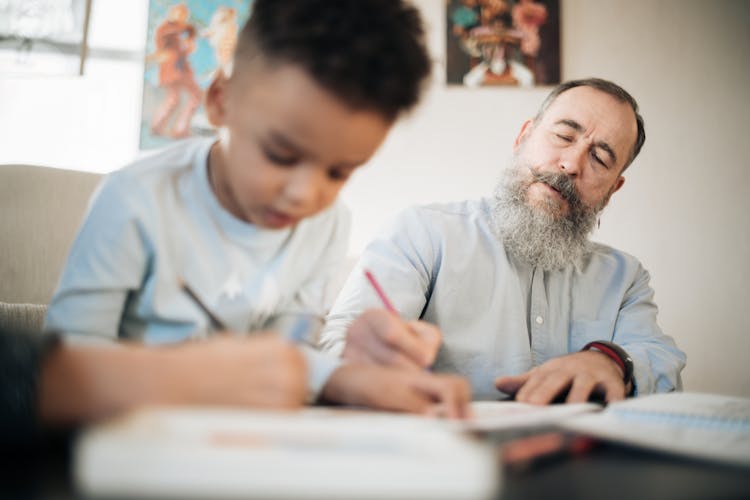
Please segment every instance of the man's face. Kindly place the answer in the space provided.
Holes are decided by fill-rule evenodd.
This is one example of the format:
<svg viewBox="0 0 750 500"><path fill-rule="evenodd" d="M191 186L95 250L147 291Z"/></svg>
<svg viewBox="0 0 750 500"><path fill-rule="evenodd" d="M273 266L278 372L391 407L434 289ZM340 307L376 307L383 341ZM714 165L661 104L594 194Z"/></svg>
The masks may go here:
<svg viewBox="0 0 750 500"><path fill-rule="evenodd" d="M551 104L538 122L526 121L513 147L519 158L519 163L540 174L564 174L571 180L583 207L597 211L606 205L610 196L622 186L624 179L621 174L630 157L637 133L637 129L634 112L627 103L621 102L608 94L590 87L583 86L573 88L560 94ZM565 215L570 208L569 203L559 190L542 181L536 180L531 171L521 173L528 177L527 204Z"/></svg>
<svg viewBox="0 0 750 500"><path fill-rule="evenodd" d="M376 112L353 109L320 86L301 69L293 65L270 66L259 62L253 62L226 81L220 77L209 90L206 103L209 119L220 128L220 141L211 149L210 162L214 190L223 206L238 218L265 228L278 229L291 226L302 219L316 214L330 205L354 170L370 158L384 139L392 123Z"/></svg>

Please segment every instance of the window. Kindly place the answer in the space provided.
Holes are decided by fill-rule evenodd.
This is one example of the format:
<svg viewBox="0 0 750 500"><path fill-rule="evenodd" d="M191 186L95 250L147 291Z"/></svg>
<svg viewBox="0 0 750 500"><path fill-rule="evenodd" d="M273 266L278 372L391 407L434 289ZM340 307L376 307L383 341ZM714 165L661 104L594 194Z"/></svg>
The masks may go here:
<svg viewBox="0 0 750 500"><path fill-rule="evenodd" d="M44 66L44 71L7 71L3 66L0 74L0 133L4 144L0 151L0 163L35 164L91 171L108 172L132 160L138 152L138 133L148 0L91 0L88 37L88 51L82 76L78 75L81 54L72 48L74 44L61 38L36 40L38 64ZM3 10L16 3L30 4L35 0L0 0L0 31L9 24ZM0 66L5 57L18 57L15 45L7 38L0 42ZM64 0L61 4L76 4L87 0Z"/></svg>

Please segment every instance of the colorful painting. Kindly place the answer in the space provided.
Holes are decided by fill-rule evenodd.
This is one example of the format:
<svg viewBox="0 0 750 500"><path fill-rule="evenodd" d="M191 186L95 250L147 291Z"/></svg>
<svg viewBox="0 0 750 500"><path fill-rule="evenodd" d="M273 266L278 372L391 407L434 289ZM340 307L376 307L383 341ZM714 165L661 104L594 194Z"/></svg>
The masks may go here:
<svg viewBox="0 0 750 500"><path fill-rule="evenodd" d="M536 85L552 85L560 82L560 51L559 0L448 0L447 5L447 72L446 79L449 84L460 84L471 87L499 85L528 87Z"/></svg>
<svg viewBox="0 0 750 500"><path fill-rule="evenodd" d="M150 0L149 11L140 132L140 148L147 149L164 146L174 140L192 136L213 135L213 130L208 122L202 105L203 93L210 84L217 70L231 61L238 33L250 13L252 0Z"/></svg>

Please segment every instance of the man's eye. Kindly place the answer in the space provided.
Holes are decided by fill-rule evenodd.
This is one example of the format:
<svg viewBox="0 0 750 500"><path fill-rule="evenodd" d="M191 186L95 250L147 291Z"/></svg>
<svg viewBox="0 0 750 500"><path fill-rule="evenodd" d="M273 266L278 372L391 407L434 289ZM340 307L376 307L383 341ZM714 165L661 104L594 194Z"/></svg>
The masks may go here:
<svg viewBox="0 0 750 500"><path fill-rule="evenodd" d="M603 160L601 158L597 153L596 155L596 151L591 151L591 158L593 158L595 162L605 168L609 168L609 165Z"/></svg>
<svg viewBox="0 0 750 500"><path fill-rule="evenodd" d="M560 134L555 134L557 138L565 142L572 142L572 137Z"/></svg>
<svg viewBox="0 0 750 500"><path fill-rule="evenodd" d="M608 165L594 152L591 153L591 154L593 158L597 163L606 168L608 168Z"/></svg>

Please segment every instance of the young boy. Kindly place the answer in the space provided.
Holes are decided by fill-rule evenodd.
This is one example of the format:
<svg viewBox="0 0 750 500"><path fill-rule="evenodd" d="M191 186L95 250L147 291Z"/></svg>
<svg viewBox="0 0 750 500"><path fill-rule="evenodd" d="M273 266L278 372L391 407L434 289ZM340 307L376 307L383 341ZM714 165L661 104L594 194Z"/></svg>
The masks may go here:
<svg viewBox="0 0 750 500"><path fill-rule="evenodd" d="M68 338L140 340L148 344L166 344L207 337L212 329L207 315L181 287L186 283L229 331L240 332L263 330L280 317L304 313L324 314L323 290L332 272L345 256L350 218L335 197L353 171L371 157L398 116L415 105L430 68L418 12L400 0L340 0L300 1L256 0L251 17L239 37L231 74L219 72L206 94L207 117L218 130L218 139L189 140L111 174L98 190L74 245L46 318L46 329L63 332ZM468 395L464 380L412 370L347 365L305 348L310 397L397 410L425 411L433 401L443 402L449 415L462 415ZM266 352L259 361L247 362L246 380L305 377L283 339L247 339ZM407 328L418 334L435 336L435 330L423 323L405 324L383 311L368 314L358 328ZM277 385L269 382L269 391L246 402L255 405L278 405ZM222 363L210 370L223 370Z"/></svg>

